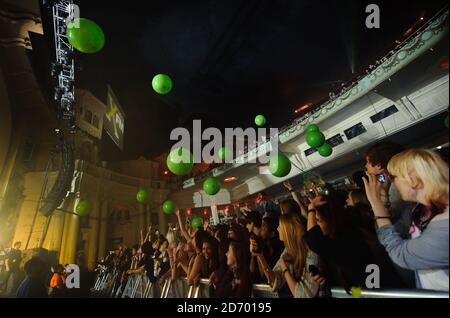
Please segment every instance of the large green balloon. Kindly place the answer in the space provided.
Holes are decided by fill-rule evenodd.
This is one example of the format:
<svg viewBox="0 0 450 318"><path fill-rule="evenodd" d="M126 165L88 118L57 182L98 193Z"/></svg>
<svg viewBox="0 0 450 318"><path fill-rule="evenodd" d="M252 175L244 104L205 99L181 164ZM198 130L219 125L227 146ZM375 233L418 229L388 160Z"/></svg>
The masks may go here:
<svg viewBox="0 0 450 318"><path fill-rule="evenodd" d="M169 200L166 200L163 204L163 212L168 215L169 214L173 213L176 207L173 201Z"/></svg>
<svg viewBox="0 0 450 318"><path fill-rule="evenodd" d="M197 229L202 227L202 218L198 217L197 217L193 219L191 224L192 226L192 228Z"/></svg>
<svg viewBox="0 0 450 318"><path fill-rule="evenodd" d="M149 192L147 190L143 189L142 189L140 190L139 190L136 196L137 201L140 203L146 203L148 201L149 197Z"/></svg>
<svg viewBox="0 0 450 318"><path fill-rule="evenodd" d="M217 194L220 190L220 184L217 178L211 177L209 177L204 181L203 186L204 191L209 195L213 195Z"/></svg>
<svg viewBox="0 0 450 318"><path fill-rule="evenodd" d="M265 125L266 124L266 120L265 116L261 115L257 115L255 118L255 124L260 127Z"/></svg>
<svg viewBox="0 0 450 318"><path fill-rule="evenodd" d="M89 214L91 209L91 205L89 201L85 200L80 200L76 207L76 214L83 217L88 215Z"/></svg>
<svg viewBox="0 0 450 318"><path fill-rule="evenodd" d="M193 161L193 156L190 151L180 147L171 151L167 158L166 163L169 170L174 174L178 176L186 175L192 171L194 165Z"/></svg>
<svg viewBox="0 0 450 318"><path fill-rule="evenodd" d="M325 143L320 147L319 146L318 151L321 156L326 157L330 156L331 155L333 151L331 146L329 144Z"/></svg>
<svg viewBox="0 0 450 318"><path fill-rule="evenodd" d="M447 129L448 127L449 129L449 115L447 115L444 121L444 123Z"/></svg>
<svg viewBox="0 0 450 318"><path fill-rule="evenodd" d="M320 130L319 128L318 125L314 124L311 124L307 127L306 132L308 133L321 131Z"/></svg>
<svg viewBox="0 0 450 318"><path fill-rule="evenodd" d="M228 149L225 147L221 147L219 150L218 155L220 159L224 162L226 161L230 154L229 153Z"/></svg>
<svg viewBox="0 0 450 318"><path fill-rule="evenodd" d="M314 131L307 134L306 139L308 145L313 148L318 148L322 146L325 142L325 137L323 133L319 131Z"/></svg>
<svg viewBox="0 0 450 318"><path fill-rule="evenodd" d="M279 153L279 154L271 158L269 162L269 170L273 176L280 177L284 177L288 175L290 173L291 169L291 163L289 159L285 154Z"/></svg>
<svg viewBox="0 0 450 318"><path fill-rule="evenodd" d="M153 78L152 82L152 86L155 91L159 94L160 94L164 95L169 93L172 89L173 85L171 78L167 75L163 74L158 74Z"/></svg>
<svg viewBox="0 0 450 318"><path fill-rule="evenodd" d="M68 24L67 28L66 33L69 43L77 50L83 53L90 53L90 54L99 52L104 47L105 43L105 36L101 28L94 22L88 19L81 18L79 19L75 19Z"/></svg>

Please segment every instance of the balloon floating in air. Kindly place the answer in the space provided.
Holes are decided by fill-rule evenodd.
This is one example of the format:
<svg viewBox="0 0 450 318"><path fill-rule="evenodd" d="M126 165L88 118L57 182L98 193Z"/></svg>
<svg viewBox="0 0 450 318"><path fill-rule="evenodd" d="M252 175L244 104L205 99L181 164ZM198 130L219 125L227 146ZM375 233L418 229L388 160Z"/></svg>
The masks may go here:
<svg viewBox="0 0 450 318"><path fill-rule="evenodd" d="M89 201L87 200L82 200L77 204L76 209L76 214L83 217L88 215L89 214L91 209L91 205Z"/></svg>
<svg viewBox="0 0 450 318"><path fill-rule="evenodd" d="M173 201L169 200L166 200L163 204L163 212L168 215L173 213L176 207Z"/></svg>
<svg viewBox="0 0 450 318"><path fill-rule="evenodd" d="M97 53L102 50L105 44L105 36L102 30L99 25L92 21L88 19L82 18L72 20L67 27L66 34L69 42L74 48L80 52L90 54Z"/></svg>
<svg viewBox="0 0 450 318"><path fill-rule="evenodd" d="M311 124L307 127L306 132L308 133L315 132L319 132L320 130L318 126L319 125L313 124Z"/></svg>
<svg viewBox="0 0 450 318"><path fill-rule="evenodd" d="M224 162L226 161L226 160L229 156L229 152L227 148L225 147L221 147L218 152L218 155L220 159Z"/></svg>
<svg viewBox="0 0 450 318"><path fill-rule="evenodd" d="M138 191L136 195L136 200L140 203L146 203L148 201L149 197L149 192L147 190L143 189L142 189Z"/></svg>
<svg viewBox="0 0 450 318"><path fill-rule="evenodd" d="M211 177L209 177L204 181L203 186L204 191L209 195L213 195L217 194L220 190L220 184L217 178Z"/></svg>
<svg viewBox="0 0 450 318"><path fill-rule="evenodd" d="M266 124L266 120L265 116L261 115L257 115L255 118L255 124L260 127L265 125Z"/></svg>
<svg viewBox="0 0 450 318"><path fill-rule="evenodd" d="M158 74L153 78L152 82L152 86L155 91L159 94L164 95L169 93L172 89L173 85L172 80L168 75L162 74Z"/></svg>
<svg viewBox="0 0 450 318"><path fill-rule="evenodd" d="M269 164L269 170L273 176L280 177L284 177L288 175L290 173L291 169L291 163L289 159L286 155L280 153L270 159Z"/></svg>
<svg viewBox="0 0 450 318"><path fill-rule="evenodd" d="M329 144L325 143L322 146L317 149L320 155L324 157L327 157L331 155L333 151L331 146Z"/></svg>
<svg viewBox="0 0 450 318"><path fill-rule="evenodd" d="M307 134L306 139L308 145L313 148L318 148L322 146L325 142L325 137L323 133L319 131L314 131Z"/></svg>
<svg viewBox="0 0 450 318"><path fill-rule="evenodd" d="M197 229L201 228L202 226L202 218L198 217L197 217L192 220L192 228Z"/></svg>
<svg viewBox="0 0 450 318"><path fill-rule="evenodd" d="M166 163L169 170L174 174L178 176L186 175L192 171L194 165L193 160L193 156L190 151L180 147L171 151L166 159Z"/></svg>

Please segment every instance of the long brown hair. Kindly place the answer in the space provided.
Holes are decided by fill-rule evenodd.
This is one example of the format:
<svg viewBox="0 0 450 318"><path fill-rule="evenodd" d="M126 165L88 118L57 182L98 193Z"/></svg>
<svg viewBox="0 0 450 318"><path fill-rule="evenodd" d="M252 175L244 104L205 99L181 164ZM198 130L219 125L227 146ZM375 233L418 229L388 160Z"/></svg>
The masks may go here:
<svg viewBox="0 0 450 318"><path fill-rule="evenodd" d="M283 237L285 246L288 254L292 257L292 262L294 266L294 275L296 279L300 279L303 275L306 265L306 260L308 252L308 248L306 243L303 238L305 232L305 228L298 215L291 213L280 215L279 223L280 235Z"/></svg>

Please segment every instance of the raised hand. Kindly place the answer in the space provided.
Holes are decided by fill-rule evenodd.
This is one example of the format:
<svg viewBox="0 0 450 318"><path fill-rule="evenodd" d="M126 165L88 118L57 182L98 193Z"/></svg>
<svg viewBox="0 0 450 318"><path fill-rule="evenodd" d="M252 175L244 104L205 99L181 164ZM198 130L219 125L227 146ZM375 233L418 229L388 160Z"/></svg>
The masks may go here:
<svg viewBox="0 0 450 318"><path fill-rule="evenodd" d="M283 184L286 188L287 190L292 191L293 189L293 187L289 180L287 180L283 182Z"/></svg>

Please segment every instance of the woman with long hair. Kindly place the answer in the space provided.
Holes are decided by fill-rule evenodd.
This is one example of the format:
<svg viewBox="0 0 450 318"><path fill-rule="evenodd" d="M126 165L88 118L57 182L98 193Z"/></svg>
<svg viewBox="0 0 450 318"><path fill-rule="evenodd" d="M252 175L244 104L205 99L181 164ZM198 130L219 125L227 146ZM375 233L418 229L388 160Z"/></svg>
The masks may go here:
<svg viewBox="0 0 450 318"><path fill-rule="evenodd" d="M318 296L319 284L312 279L312 275L308 272L310 268L319 268L319 259L317 255L309 249L303 238L305 233L305 228L303 223L297 214L288 213L280 216L278 229L280 240L285 244L285 249L277 263L273 269L269 267L263 253L257 253L259 249L254 240L251 240L251 250L252 254L256 253L258 261L263 269L267 279L273 290L279 290L286 282L294 298L312 298Z"/></svg>
<svg viewBox="0 0 450 318"><path fill-rule="evenodd" d="M380 242L385 248L393 262L403 268L415 271L416 288L449 291L449 278L448 274L449 260L449 166L435 152L423 149L410 149L402 152L392 157L388 164L388 177L394 184L404 201L418 203L411 211L412 221L410 239L404 240L396 230L391 221L389 210L385 208L381 198L381 190L382 184L374 177L370 175L364 181L367 195L372 207L378 227L378 237Z"/></svg>
<svg viewBox="0 0 450 318"><path fill-rule="evenodd" d="M248 252L246 245L234 240L231 240L226 254L227 258L227 272L221 277L210 283L215 286L215 296L219 298L250 298L252 294L252 285L250 277Z"/></svg>

